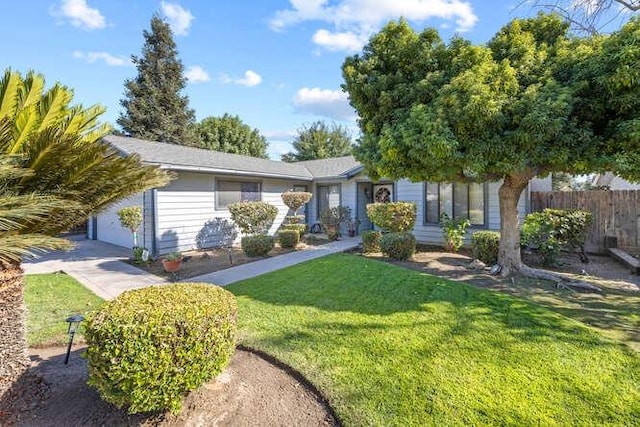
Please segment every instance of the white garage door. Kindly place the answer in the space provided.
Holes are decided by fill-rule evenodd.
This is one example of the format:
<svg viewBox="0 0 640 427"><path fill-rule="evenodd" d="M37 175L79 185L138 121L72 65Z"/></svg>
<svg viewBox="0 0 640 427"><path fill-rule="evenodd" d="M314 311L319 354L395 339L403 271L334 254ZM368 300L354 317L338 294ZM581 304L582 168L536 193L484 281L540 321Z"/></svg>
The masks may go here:
<svg viewBox="0 0 640 427"><path fill-rule="evenodd" d="M123 207L130 206L142 206L142 193L120 202L98 215L97 220L97 240L113 244L119 246L130 248L133 246L133 240L132 233L128 230L122 227L118 218L117 212ZM142 243L142 225L138 231L138 239L140 246Z"/></svg>

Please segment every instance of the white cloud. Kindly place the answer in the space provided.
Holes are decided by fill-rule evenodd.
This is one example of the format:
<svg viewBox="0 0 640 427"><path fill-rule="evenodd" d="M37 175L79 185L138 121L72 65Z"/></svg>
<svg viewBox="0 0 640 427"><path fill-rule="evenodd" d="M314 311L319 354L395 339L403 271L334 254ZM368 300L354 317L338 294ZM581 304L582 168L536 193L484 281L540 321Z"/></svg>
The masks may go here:
<svg viewBox="0 0 640 427"><path fill-rule="evenodd" d="M121 56L116 56L112 55L107 52L93 52L73 51L73 57L78 59L82 59L89 63L95 63L99 61L103 61L106 65L111 66L128 66L132 64L129 58Z"/></svg>
<svg viewBox="0 0 640 427"><path fill-rule="evenodd" d="M354 120L357 116L355 112L349 104L347 94L339 90L334 90L315 88L308 88L304 87L297 92L293 99L293 105L297 111L322 116L341 121L349 121Z"/></svg>
<svg viewBox="0 0 640 427"><path fill-rule="evenodd" d="M173 3L162 1L161 4L161 11L166 18L173 32L177 35L187 35L189 28L194 17L189 10L186 10L177 3Z"/></svg>
<svg viewBox="0 0 640 427"><path fill-rule="evenodd" d="M312 39L314 43L331 51L341 51L354 52L360 50L363 45L365 44L366 40L363 36L352 32L337 32L333 33L325 29L320 29L313 35Z"/></svg>
<svg viewBox="0 0 640 427"><path fill-rule="evenodd" d="M53 9L52 14L55 16L68 19L73 26L89 30L101 29L106 27L106 19L97 8L90 8L86 0L63 0L58 8Z"/></svg>
<svg viewBox="0 0 640 427"><path fill-rule="evenodd" d="M190 66L188 70L185 72L185 76L190 83L199 83L206 82L210 80L210 76L202 67L198 66Z"/></svg>
<svg viewBox="0 0 640 427"><path fill-rule="evenodd" d="M262 81L262 77L257 73L251 70L246 70L242 78L233 78L223 73L220 78L221 81L226 84L234 84L243 85L249 87L258 86Z"/></svg>
<svg viewBox="0 0 640 427"><path fill-rule="evenodd" d="M361 48L372 33L376 31L387 21L403 17L410 21L422 22L433 19L438 19L455 22L457 32L462 32L471 30L478 20L469 2L461 0L340 0L331 4L326 0L290 0L291 8L278 11L270 21L270 27L274 30L279 31L289 26L306 21L319 21L331 24L334 27L330 30L318 30L313 37L313 42L330 50L341 50L352 51Z"/></svg>
<svg viewBox="0 0 640 427"><path fill-rule="evenodd" d="M275 140L271 140L267 137L268 146L267 147L267 154L271 160L281 160L281 156L293 150L293 145L292 147L291 142Z"/></svg>

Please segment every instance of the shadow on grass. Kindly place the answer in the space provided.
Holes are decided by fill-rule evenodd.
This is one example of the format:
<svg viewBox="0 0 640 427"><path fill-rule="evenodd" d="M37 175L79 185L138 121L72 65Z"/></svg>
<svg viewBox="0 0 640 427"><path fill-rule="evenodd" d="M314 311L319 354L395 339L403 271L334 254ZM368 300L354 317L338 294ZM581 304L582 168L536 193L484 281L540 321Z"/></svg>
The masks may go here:
<svg viewBox="0 0 640 427"><path fill-rule="evenodd" d="M459 332L483 325L488 332L491 327L502 325L513 334L529 341L555 339L582 345L598 343L602 338L579 323L572 321L536 304L505 294L443 279L356 256L343 254L323 258L226 287L238 296L279 306L307 306L330 312L350 312L368 315L392 315L400 313L419 312L423 313L444 307L455 312ZM337 327L338 331L348 333L349 328L355 327L345 323ZM318 327L333 329L332 324L322 323ZM281 336L282 344L295 337ZM361 329L373 326L366 323L356 327ZM457 333L453 329L449 334Z"/></svg>

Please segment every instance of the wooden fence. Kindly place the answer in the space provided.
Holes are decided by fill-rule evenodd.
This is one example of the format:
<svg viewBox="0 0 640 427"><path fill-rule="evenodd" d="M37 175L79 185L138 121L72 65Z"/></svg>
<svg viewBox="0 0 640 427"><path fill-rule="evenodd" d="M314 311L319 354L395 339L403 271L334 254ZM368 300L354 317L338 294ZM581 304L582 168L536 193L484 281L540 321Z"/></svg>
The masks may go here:
<svg viewBox="0 0 640 427"><path fill-rule="evenodd" d="M569 209L583 209L593 213L593 221L587 237L585 248L588 252L602 252L606 250L605 237L610 236L616 237L618 247L629 247L638 248L640 242L638 236L640 217L640 190L616 190L612 191L575 191L531 192L531 206L533 211L540 211L546 208Z"/></svg>

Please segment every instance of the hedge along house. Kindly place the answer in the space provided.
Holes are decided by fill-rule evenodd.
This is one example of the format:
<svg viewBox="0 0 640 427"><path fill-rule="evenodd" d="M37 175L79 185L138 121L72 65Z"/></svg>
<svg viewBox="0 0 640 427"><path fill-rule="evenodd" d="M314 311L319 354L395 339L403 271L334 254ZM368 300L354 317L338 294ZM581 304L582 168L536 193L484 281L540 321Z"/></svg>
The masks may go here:
<svg viewBox="0 0 640 427"><path fill-rule="evenodd" d="M216 246L219 242L218 228L221 221L231 221L227 206L233 202L261 200L277 206L278 214L268 234L275 234L288 212L279 195L286 190L310 191L314 196L305 208L306 222L309 226L319 222L319 211L340 205L351 208L353 219L359 221L358 232L374 228L366 216L366 204L376 201L411 201L417 204L418 215L414 232L420 243L442 244L442 234L438 222L440 212L446 212L452 216L468 216L476 228L499 229L498 183L471 184L429 183L412 183L406 180L372 182L364 173L363 166L351 156L293 163L288 163L183 146L110 135L103 140L124 156L138 155L143 163L155 165L174 172L178 177L165 187L149 190L120 202L89 220L87 237L125 247L131 247L133 242L131 233L120 225L116 212L124 206L138 205L143 207L143 224L139 232L139 245L146 247L155 255ZM522 217L529 209L529 190L544 191L551 188L550 180L534 180L521 199L519 209Z"/></svg>

